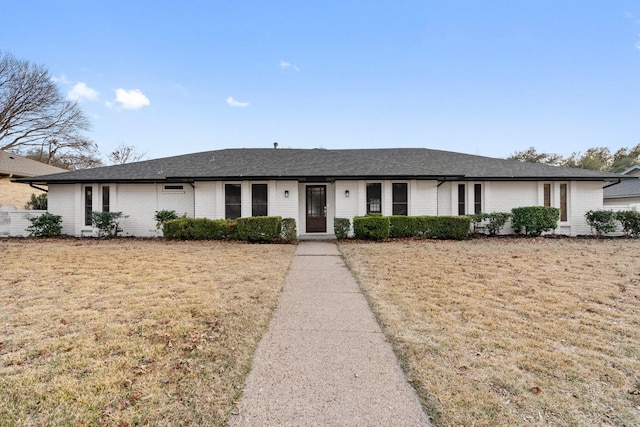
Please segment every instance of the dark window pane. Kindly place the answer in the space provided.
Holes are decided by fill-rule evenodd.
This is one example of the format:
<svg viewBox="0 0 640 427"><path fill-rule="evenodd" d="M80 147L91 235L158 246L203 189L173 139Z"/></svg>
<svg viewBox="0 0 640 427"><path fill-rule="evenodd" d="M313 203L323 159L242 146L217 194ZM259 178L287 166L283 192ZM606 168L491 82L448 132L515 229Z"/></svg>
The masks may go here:
<svg viewBox="0 0 640 427"><path fill-rule="evenodd" d="M474 213L481 213L482 211L482 188L481 184L475 184L474 187Z"/></svg>
<svg viewBox="0 0 640 427"><path fill-rule="evenodd" d="M102 189L102 211L105 212L109 212L110 210L110 187L108 186L103 186Z"/></svg>
<svg viewBox="0 0 640 427"><path fill-rule="evenodd" d="M465 184L459 184L458 187L458 215L465 215L466 213L466 207L465 200L466 188Z"/></svg>
<svg viewBox="0 0 640 427"><path fill-rule="evenodd" d="M367 186L367 213L382 213L381 204L381 183L368 183Z"/></svg>
<svg viewBox="0 0 640 427"><path fill-rule="evenodd" d="M563 221L567 221L568 219L567 206L567 184L560 184L560 220Z"/></svg>
<svg viewBox="0 0 640 427"><path fill-rule="evenodd" d="M392 183L392 197L393 201L392 212L393 215L408 215L408 198L407 183Z"/></svg>
<svg viewBox="0 0 640 427"><path fill-rule="evenodd" d="M252 184L252 216L267 216L268 207L267 198L267 184Z"/></svg>
<svg viewBox="0 0 640 427"><path fill-rule="evenodd" d="M233 219L237 218L241 216L241 184L225 184L225 219Z"/></svg>
<svg viewBox="0 0 640 427"><path fill-rule="evenodd" d="M235 219L240 217L241 215L241 206L237 205L228 205L226 206L225 207L225 218L228 219Z"/></svg>
<svg viewBox="0 0 640 427"><path fill-rule="evenodd" d="M92 226L91 215L93 210L92 195L92 186L86 186L84 191L84 195L85 219L85 226Z"/></svg>
<svg viewBox="0 0 640 427"><path fill-rule="evenodd" d="M551 206L551 184L544 184L544 206L549 207Z"/></svg>

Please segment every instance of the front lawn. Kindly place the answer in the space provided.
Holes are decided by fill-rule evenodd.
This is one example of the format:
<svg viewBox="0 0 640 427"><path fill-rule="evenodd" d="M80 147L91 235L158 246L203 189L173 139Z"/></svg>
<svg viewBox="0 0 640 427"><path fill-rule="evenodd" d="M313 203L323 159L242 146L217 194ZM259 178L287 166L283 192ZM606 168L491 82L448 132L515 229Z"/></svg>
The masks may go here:
<svg viewBox="0 0 640 427"><path fill-rule="evenodd" d="M640 240L518 239L498 238L466 241L403 241L380 243L343 242L340 247L371 303L436 426L589 425L640 425Z"/></svg>
<svg viewBox="0 0 640 427"><path fill-rule="evenodd" d="M269 321L295 250L294 245L254 245L224 242L183 242L156 240L132 240L55 239L51 240L0 240L0 419L3 426L42 425L224 425L241 393L256 346Z"/></svg>

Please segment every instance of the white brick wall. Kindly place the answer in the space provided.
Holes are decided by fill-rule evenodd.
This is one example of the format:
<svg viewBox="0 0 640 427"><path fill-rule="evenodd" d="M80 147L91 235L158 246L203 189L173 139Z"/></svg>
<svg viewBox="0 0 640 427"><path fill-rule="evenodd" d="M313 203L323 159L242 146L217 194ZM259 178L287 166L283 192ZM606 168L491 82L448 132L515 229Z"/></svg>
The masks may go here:
<svg viewBox="0 0 640 427"><path fill-rule="evenodd" d="M164 190L164 184L91 184L94 191L94 210L101 209L102 196L101 191L103 185L110 185L110 211L121 211L127 217L121 220L123 235L150 236L156 235L154 215L157 210L174 210L180 215L203 218L220 219L225 217L224 196L224 182L196 182L193 187L189 184L183 184L183 191ZM392 182L404 182L408 183L409 215L458 215L458 182L446 182L439 185L436 180L382 181L354 181L340 180L333 183L320 183L327 186L327 233L333 234L333 218L338 217L352 219L357 216L366 214L366 182L382 182L382 205L385 216L392 214ZM251 216L251 183L264 183L268 184L268 215L295 218L299 234L306 234L305 209L306 186L315 184L281 180L242 182L242 216ZM543 205L543 182L478 182L482 187L482 212L509 212L513 207ZM63 233L79 236L92 231L90 227L84 227L84 185L76 184L51 185L49 189L49 211L63 217ZM568 182L569 222L562 224L556 232L574 235L590 233L589 228L584 220L586 210L603 208L601 182ZM463 182L466 186L466 204L468 213L473 213L474 191L474 182ZM552 205L559 206L559 183L553 182ZM348 189L349 197L344 196Z"/></svg>
<svg viewBox="0 0 640 427"><path fill-rule="evenodd" d="M634 206L640 204L640 197L630 197L626 198L605 199L604 204L605 208L615 207L615 210L621 210L630 209Z"/></svg>
<svg viewBox="0 0 640 427"><path fill-rule="evenodd" d="M0 210L0 237L26 237L30 234L26 229L32 225L30 218L38 217L47 211L39 210L11 210Z"/></svg>
<svg viewBox="0 0 640 427"><path fill-rule="evenodd" d="M178 184L183 186L183 190L165 190L163 184L119 184L116 186L111 185L112 201L110 210L114 212L121 211L126 218L122 219L120 223L124 235L141 236L154 236L158 234L154 217L156 212L162 210L175 210L178 215L194 216L194 188L188 184Z"/></svg>
<svg viewBox="0 0 640 427"><path fill-rule="evenodd" d="M579 182L573 181L569 183L569 198L568 202L570 206L568 211L571 227L569 234L573 236L580 235L587 235L592 233L586 221L584 216L587 211L592 210L603 209L603 191L601 182Z"/></svg>
<svg viewBox="0 0 640 427"><path fill-rule="evenodd" d="M59 184L55 185L50 185L48 189L48 211L54 215L58 215L62 217L62 234L76 235L77 221L82 221L81 213L76 207L76 198L79 197L80 185L74 184Z"/></svg>
<svg viewBox="0 0 640 427"><path fill-rule="evenodd" d="M496 212L510 212L513 208L528 206L540 206L544 204L544 182L506 182L492 181L488 182L446 182L438 188L439 215L458 215L458 184L466 183L466 212L469 214L473 213L474 205L474 184L478 183L482 185L482 211L487 213ZM572 181L563 183L568 185L568 221L559 223L559 227L554 232L558 234L579 235L590 234L590 230L584 218L585 212L592 209L601 209L603 205L602 196L602 182L592 182ZM560 207L560 182L551 182L551 206ZM508 225L502 232L511 233L512 229Z"/></svg>

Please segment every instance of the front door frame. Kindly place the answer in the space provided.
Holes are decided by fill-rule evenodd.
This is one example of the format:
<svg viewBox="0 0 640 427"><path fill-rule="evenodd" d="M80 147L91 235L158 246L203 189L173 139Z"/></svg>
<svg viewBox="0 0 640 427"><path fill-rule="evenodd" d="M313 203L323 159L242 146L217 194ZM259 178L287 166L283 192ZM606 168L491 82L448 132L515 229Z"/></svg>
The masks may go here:
<svg viewBox="0 0 640 427"><path fill-rule="evenodd" d="M305 189L305 206L306 228L307 233L327 233L327 185L319 185L307 185Z"/></svg>

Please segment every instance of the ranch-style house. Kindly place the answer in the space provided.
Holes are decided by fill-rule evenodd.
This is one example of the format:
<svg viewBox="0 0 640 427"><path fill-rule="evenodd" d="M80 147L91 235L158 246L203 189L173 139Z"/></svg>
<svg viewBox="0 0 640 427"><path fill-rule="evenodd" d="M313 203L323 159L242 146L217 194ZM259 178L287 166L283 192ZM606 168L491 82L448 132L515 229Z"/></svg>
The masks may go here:
<svg viewBox="0 0 640 427"><path fill-rule="evenodd" d="M173 210L188 217L219 219L255 216L278 216L295 219L299 236L314 235L333 237L334 218L349 218L374 213L386 215L465 215L480 212L507 212L516 207L531 206L552 206L560 208L561 218L555 233L574 236L591 233L584 217L585 211L603 208L603 183L621 179L623 175L506 160L446 151L418 148L376 149L224 149L70 172L19 179L24 183L48 187L49 212L62 216L63 233L76 236L94 235L95 231L91 225L91 211L121 211L124 216L120 223L124 236L158 236L154 214L161 210Z"/></svg>

